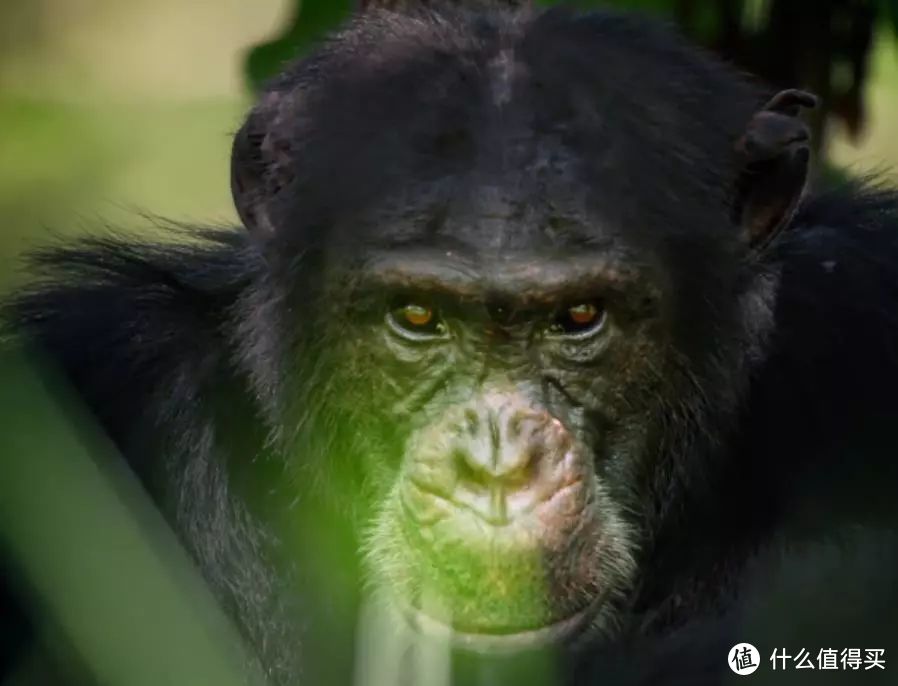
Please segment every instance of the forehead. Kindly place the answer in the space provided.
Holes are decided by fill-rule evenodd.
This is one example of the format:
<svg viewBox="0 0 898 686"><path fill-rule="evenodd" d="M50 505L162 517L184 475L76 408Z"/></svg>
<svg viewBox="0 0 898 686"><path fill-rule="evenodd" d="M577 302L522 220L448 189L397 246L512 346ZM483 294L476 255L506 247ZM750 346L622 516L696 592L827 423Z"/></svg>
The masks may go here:
<svg viewBox="0 0 898 686"><path fill-rule="evenodd" d="M727 218L728 155L750 99L733 83L731 74L708 68L700 59L659 35L640 42L641 28L599 14L585 22L544 15L525 21L484 23L461 14L450 22L367 24L342 38L354 49L344 52L338 47L310 63L316 70L289 117L289 145L295 164L291 192L281 194L279 225L302 240L318 240L346 256L373 244L456 241L479 253L506 254L527 250L557 253L610 244L651 251L672 232L707 232L719 237Z"/></svg>
<svg viewBox="0 0 898 686"><path fill-rule="evenodd" d="M411 183L394 196L384 200L353 221L333 227L335 242L340 245L351 235L357 239L356 248L363 250L414 248L424 246L443 248L474 257L493 258L521 253L540 253L557 256L573 253L587 247L598 250L612 247L617 233L612 221L604 220L590 211L585 190L565 175L551 181L522 170L502 175L483 173L448 178L429 184Z"/></svg>
<svg viewBox="0 0 898 686"><path fill-rule="evenodd" d="M432 291L468 299L496 298L536 306L584 293L635 286L648 280L658 281L657 262L649 252L590 210L586 196L577 185L560 182L564 177L537 180L526 168L504 176L485 177L478 175L449 179L425 187L414 186L346 230L353 242L331 241L330 266L338 271L350 269L354 278L367 286Z"/></svg>
<svg viewBox="0 0 898 686"><path fill-rule="evenodd" d="M420 102L410 101L398 110L391 109L380 127L358 140L339 173L323 175L331 189L317 196L335 199L328 234L330 245L359 247L431 241L464 242L470 250L486 253L547 250L558 252L636 239L640 228L651 224L650 214L639 210L653 205L653 197L635 197L628 189L634 166L646 157L635 148L624 130L602 133L599 141L582 133L583 123L558 119L557 101L538 92L525 66L509 63L509 53L503 52L501 74L489 69L475 89ZM351 125L355 132L366 127Z"/></svg>

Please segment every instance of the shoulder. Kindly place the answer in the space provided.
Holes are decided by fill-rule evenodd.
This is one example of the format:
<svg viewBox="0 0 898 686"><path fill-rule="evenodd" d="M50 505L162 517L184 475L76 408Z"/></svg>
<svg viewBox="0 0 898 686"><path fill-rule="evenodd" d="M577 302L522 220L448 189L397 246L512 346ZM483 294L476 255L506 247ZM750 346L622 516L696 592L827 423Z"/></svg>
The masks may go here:
<svg viewBox="0 0 898 686"><path fill-rule="evenodd" d="M176 416L182 408L195 404L207 384L216 383L228 362L230 321L237 316L234 306L260 269L259 259L241 231L180 232L178 242L141 242L118 236L90 237L36 251L25 257L30 281L3 302L2 327L20 343L37 349L57 365L117 441L125 439L151 407L161 416Z"/></svg>
<svg viewBox="0 0 898 686"><path fill-rule="evenodd" d="M815 311L824 308L833 316L837 310L843 317L894 322L898 333L898 314L894 305L898 296L898 190L879 183L855 181L815 193L806 199L790 226L769 256L783 268L780 300L783 307L793 303Z"/></svg>

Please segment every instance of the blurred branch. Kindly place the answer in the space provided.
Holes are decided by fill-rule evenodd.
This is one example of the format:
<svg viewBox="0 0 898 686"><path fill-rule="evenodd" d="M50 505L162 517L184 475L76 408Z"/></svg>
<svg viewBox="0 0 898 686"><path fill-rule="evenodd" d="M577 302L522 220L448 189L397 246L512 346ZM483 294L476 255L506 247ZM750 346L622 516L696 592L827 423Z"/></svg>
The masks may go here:
<svg viewBox="0 0 898 686"><path fill-rule="evenodd" d="M241 686L264 683L235 631L149 498L79 402L45 367L16 348L0 354L0 414L4 427L0 435L0 547L11 565L24 606L40 637L51 639L42 646L49 654L34 659L42 666L51 658L67 676L84 667L94 683L121 686L159 686L163 684L214 684L218 686Z"/></svg>

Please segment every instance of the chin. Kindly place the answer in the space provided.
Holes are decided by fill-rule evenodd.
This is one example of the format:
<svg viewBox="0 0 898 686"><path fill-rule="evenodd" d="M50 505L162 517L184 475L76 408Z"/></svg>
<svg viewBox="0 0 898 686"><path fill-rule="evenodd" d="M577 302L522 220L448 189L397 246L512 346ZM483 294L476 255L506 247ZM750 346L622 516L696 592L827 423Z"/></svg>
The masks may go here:
<svg viewBox="0 0 898 686"><path fill-rule="evenodd" d="M608 622L603 620L603 610L608 610L604 597L598 596L586 606L565 617L543 625L519 629L504 627L479 627L472 629L457 627L408 604L399 604L399 613L405 623L415 634L424 638L448 643L455 650L482 655L505 655L572 647L585 640L594 638Z"/></svg>

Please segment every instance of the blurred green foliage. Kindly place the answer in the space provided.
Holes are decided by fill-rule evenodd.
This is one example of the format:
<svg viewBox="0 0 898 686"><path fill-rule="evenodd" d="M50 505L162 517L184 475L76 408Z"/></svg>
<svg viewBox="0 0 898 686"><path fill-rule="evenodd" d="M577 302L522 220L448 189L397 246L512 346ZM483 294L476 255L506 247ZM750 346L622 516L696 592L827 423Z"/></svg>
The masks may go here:
<svg viewBox="0 0 898 686"><path fill-rule="evenodd" d="M157 686L161 684L215 684L219 686L250 686L264 682L242 649L238 635L136 479L124 466L111 444L46 362L12 349L0 350L0 415L5 430L0 431L0 513L1 591L10 581L26 603L46 654L25 660L9 684L92 683L122 686ZM76 681L50 679L56 661L69 677L77 669Z"/></svg>
<svg viewBox="0 0 898 686"><path fill-rule="evenodd" d="M285 30L275 39L258 46L251 51L246 60L246 73L249 84L255 89L278 72L283 63L304 52L322 37L339 25L352 11L354 4L353 0L296 0L292 10L288 17Z"/></svg>

